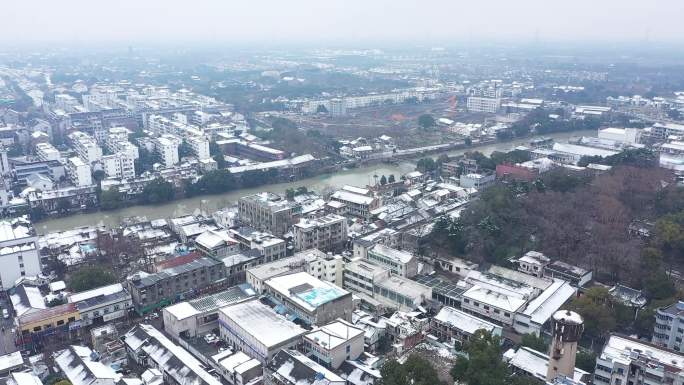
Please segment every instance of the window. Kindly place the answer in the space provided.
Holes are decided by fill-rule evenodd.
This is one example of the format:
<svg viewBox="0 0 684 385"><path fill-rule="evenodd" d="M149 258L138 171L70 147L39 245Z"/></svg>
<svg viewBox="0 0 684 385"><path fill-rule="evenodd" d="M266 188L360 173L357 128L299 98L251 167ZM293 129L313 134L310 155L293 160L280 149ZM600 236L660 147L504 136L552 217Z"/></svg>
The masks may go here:
<svg viewBox="0 0 684 385"><path fill-rule="evenodd" d="M505 317L510 318L510 313L505 312L504 315Z"/></svg>
<svg viewBox="0 0 684 385"><path fill-rule="evenodd" d="M41 330L41 327L39 326L35 327L33 329L34 332L37 332Z"/></svg>
<svg viewBox="0 0 684 385"><path fill-rule="evenodd" d="M64 320L59 320L55 323L59 326L60 326L64 324Z"/></svg>
<svg viewBox="0 0 684 385"><path fill-rule="evenodd" d="M348 344L346 347L346 353L350 353L350 347Z"/></svg>

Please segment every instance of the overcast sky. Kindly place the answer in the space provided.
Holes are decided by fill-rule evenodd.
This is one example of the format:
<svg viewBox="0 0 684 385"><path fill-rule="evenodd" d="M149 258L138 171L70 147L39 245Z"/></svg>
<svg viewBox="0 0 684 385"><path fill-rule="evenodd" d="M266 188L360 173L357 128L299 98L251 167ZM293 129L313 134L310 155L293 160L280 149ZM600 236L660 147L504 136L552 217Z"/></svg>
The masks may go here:
<svg viewBox="0 0 684 385"><path fill-rule="evenodd" d="M684 42L684 0L382 0L2 0L0 7L0 43L13 45L34 42L84 43L115 42L121 43L214 41L243 43L262 42L277 44L296 43L357 43L362 46L368 43L412 41L419 42L436 42L486 40L530 40L549 41L560 40L610 42Z"/></svg>

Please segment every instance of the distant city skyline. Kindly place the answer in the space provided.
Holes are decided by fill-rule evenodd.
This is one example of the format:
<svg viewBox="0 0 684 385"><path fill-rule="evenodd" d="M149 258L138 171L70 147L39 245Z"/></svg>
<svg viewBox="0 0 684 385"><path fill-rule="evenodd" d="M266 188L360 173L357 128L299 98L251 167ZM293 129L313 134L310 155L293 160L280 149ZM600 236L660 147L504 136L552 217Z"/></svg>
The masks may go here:
<svg viewBox="0 0 684 385"><path fill-rule="evenodd" d="M44 0L7 1L2 7L4 16L0 28L0 44L8 47L31 43L86 44L95 42L123 44L185 42L209 43L216 42L241 44L258 43L274 45L312 43L353 44L363 45L371 43L475 41L492 40L529 42L542 41L592 41L598 43L684 43L684 25L680 20L684 12L684 3L680 0L664 0L653 2L630 0L576 0L570 3L563 3L534 0L475 2L452 2L432 0L317 1L313 0L289 1L274 0L231 2L215 0L196 0L191 2L178 0L122 0L98 3L82 0L59 2Z"/></svg>

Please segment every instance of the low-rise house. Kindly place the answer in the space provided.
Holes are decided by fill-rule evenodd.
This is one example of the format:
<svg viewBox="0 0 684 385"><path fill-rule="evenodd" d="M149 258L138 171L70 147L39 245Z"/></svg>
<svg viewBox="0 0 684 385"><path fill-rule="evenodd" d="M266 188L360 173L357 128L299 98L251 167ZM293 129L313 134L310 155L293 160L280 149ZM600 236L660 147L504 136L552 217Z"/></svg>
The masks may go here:
<svg viewBox="0 0 684 385"><path fill-rule="evenodd" d="M167 382L179 384L222 385L221 381L208 372L202 363L186 350L174 343L159 330L150 325L140 323L124 335L123 340L129 355L131 359L140 365L155 368L160 371Z"/></svg>
<svg viewBox="0 0 684 385"><path fill-rule="evenodd" d="M174 304L163 309L164 330L174 338L194 338L203 335L219 328L219 310L223 307L253 299L254 293L247 292L236 285L224 291L214 294Z"/></svg>
<svg viewBox="0 0 684 385"><path fill-rule="evenodd" d="M502 327L464 312L450 307L443 307L431 321L430 332L434 335L443 340L451 342L456 341L460 343L467 342L474 333L479 330L483 330L488 332L495 336L501 337L502 333Z"/></svg>
<svg viewBox="0 0 684 385"><path fill-rule="evenodd" d="M320 364L326 367L334 370L338 369L343 362L347 360L356 360L364 351L364 330L358 328L346 321L339 319L315 329L304 336L304 350L309 357Z"/></svg>
<svg viewBox="0 0 684 385"><path fill-rule="evenodd" d="M341 377L313 361L301 353L294 350L281 350L270 360L264 369L264 383L270 385L346 385L346 381Z"/></svg>
<svg viewBox="0 0 684 385"><path fill-rule="evenodd" d="M257 384L261 383L263 376L263 368L260 361L250 357L242 351L233 352L230 348L213 356L211 361L213 366L222 376L224 380L233 385L240 385Z"/></svg>
<svg viewBox="0 0 684 385"><path fill-rule="evenodd" d="M519 271L538 277L542 277L544 274L544 269L550 262L550 258L539 252L535 251L529 251L513 262L517 263Z"/></svg>
<svg viewBox="0 0 684 385"><path fill-rule="evenodd" d="M534 350L528 347L521 347L517 350L511 349L504 353L504 359L515 373L531 376L546 383L546 378L548 369L549 357L547 354ZM590 380L591 374L578 368L575 368L572 380L572 385L576 384L580 385L584 384Z"/></svg>
<svg viewBox="0 0 684 385"><path fill-rule="evenodd" d="M81 322L83 326L97 325L125 317L130 309L133 307L131 295L124 289L122 284L116 283L117 284L108 285L78 293L69 296L68 301L75 304L81 316Z"/></svg>
<svg viewBox="0 0 684 385"><path fill-rule="evenodd" d="M199 251L203 253L206 256L220 259L239 250L239 242L231 236L227 230L207 230L194 239L195 245Z"/></svg>
<svg viewBox="0 0 684 385"><path fill-rule="evenodd" d="M122 375L117 373L110 367L105 365L97 360L97 353L93 352L89 347L72 345L65 350L61 352L56 356L55 361L56 365L72 385L115 385L121 379Z"/></svg>
<svg viewBox="0 0 684 385"><path fill-rule="evenodd" d="M568 281L574 286L579 287L583 287L592 280L592 271L588 270L560 261L554 261L544 267L544 277L559 278Z"/></svg>

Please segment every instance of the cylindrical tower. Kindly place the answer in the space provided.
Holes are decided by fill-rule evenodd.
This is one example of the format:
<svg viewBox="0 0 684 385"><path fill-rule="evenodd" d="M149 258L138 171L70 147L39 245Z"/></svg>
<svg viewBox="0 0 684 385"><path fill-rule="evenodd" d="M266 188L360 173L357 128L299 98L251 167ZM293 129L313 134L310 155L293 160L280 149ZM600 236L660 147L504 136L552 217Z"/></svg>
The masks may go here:
<svg viewBox="0 0 684 385"><path fill-rule="evenodd" d="M547 381L551 381L560 375L573 378L575 366L575 362L578 342L582 334L584 326L582 317L577 313L567 310L560 310L553 314L553 334L550 346L548 367L547 372Z"/></svg>

